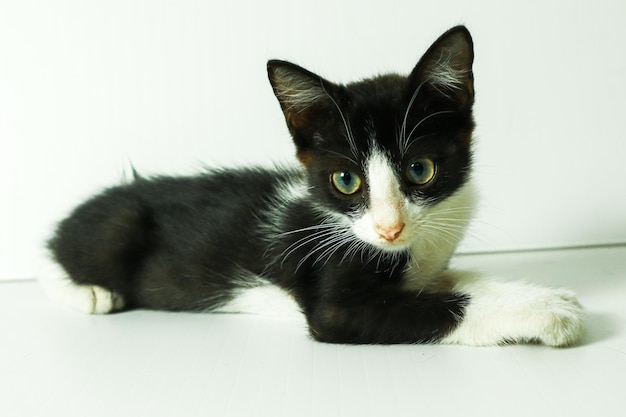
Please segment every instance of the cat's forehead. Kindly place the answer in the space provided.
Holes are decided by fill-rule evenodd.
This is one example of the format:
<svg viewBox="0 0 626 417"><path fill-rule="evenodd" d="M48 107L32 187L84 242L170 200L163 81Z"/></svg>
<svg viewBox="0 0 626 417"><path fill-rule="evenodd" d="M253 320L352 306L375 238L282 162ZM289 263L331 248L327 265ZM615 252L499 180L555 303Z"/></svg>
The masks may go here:
<svg viewBox="0 0 626 417"><path fill-rule="evenodd" d="M412 91L406 77L393 74L378 77L347 85L343 91L345 100L340 106L342 122L328 125L335 133L333 143L325 144L351 151L361 159L370 156L374 150L385 152L394 160L401 159L409 154L428 152L448 153L452 144L459 142L468 145L472 127L471 114L457 111L445 106L432 105L420 100L423 96L418 87Z"/></svg>
<svg viewBox="0 0 626 417"><path fill-rule="evenodd" d="M419 89L412 89L405 77L393 74L378 77L347 85L344 90L345 98L341 109L349 118L351 123L367 134L377 131L394 130L405 123L414 124L431 111L425 106L414 102L416 98L420 101L424 98L424 94L420 94Z"/></svg>
<svg viewBox="0 0 626 417"><path fill-rule="evenodd" d="M356 117L361 116L362 120L378 116L390 115L399 110L405 100L407 85L406 77L395 74L388 74L367 79L346 85L344 92L346 99L344 105Z"/></svg>
<svg viewBox="0 0 626 417"><path fill-rule="evenodd" d="M341 98L337 104L341 118L340 123L330 124L324 124L330 131L344 137L345 141L338 142L334 141L333 145L342 148L350 147L353 152L357 150L360 155L365 155L370 153L373 143L385 147L384 139L397 130L398 122L402 117L403 95L406 79L398 75L385 75L349 84L343 87Z"/></svg>
<svg viewBox="0 0 626 417"><path fill-rule="evenodd" d="M389 98L393 99L401 95L406 86L407 78L402 75L390 73L376 76L350 83L345 86L346 92L355 97L359 97L364 99Z"/></svg>

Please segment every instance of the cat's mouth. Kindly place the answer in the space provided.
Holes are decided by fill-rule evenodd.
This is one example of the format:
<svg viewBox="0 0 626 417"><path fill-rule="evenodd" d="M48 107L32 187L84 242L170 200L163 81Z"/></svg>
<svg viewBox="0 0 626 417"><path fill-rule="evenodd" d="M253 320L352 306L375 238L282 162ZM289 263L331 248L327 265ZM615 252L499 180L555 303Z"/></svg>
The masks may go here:
<svg viewBox="0 0 626 417"><path fill-rule="evenodd" d="M374 246L387 252L400 252L406 250L412 246L414 239L414 233L411 232L411 228L404 223L393 228L382 229L375 227L376 237L370 243L374 244Z"/></svg>

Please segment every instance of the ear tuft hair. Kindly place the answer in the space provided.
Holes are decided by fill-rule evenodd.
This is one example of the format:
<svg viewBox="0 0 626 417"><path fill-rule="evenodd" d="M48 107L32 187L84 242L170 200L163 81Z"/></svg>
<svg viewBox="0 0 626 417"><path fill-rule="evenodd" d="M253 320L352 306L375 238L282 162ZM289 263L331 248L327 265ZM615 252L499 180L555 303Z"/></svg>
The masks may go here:
<svg viewBox="0 0 626 417"><path fill-rule="evenodd" d="M327 103L329 99L326 88L332 84L303 68L291 63L284 61L272 60L268 62L268 72L269 78L276 96L279 101L287 122L290 128L296 128L307 120L305 113L312 107L318 104Z"/></svg>
<svg viewBox="0 0 626 417"><path fill-rule="evenodd" d="M456 98L461 102L473 101L474 92L472 67L474 58L472 37L465 26L457 26L444 33L427 51L413 71L410 78L416 83L426 83L442 95L451 98Z"/></svg>

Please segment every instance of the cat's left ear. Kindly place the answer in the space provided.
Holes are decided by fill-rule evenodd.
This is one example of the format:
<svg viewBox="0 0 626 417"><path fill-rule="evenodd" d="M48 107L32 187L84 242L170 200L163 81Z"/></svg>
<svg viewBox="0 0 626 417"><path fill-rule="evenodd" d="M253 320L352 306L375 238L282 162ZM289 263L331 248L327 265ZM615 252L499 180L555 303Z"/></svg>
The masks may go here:
<svg viewBox="0 0 626 417"><path fill-rule="evenodd" d="M474 87L472 66L474 58L473 43L470 33L465 26L457 26L444 33L428 50L421 59L409 77L410 87L414 92L419 88L428 88L431 97L439 98L454 102L463 107L472 105L474 100Z"/></svg>

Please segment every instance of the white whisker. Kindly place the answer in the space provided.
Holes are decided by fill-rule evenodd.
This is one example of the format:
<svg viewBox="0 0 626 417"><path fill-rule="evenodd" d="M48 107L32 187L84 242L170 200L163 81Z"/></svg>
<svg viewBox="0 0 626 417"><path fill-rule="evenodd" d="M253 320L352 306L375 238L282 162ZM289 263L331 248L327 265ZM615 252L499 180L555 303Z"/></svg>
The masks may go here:
<svg viewBox="0 0 626 417"><path fill-rule="evenodd" d="M445 227L429 224L424 224L420 226L423 230L439 232L443 233L439 237L446 240L446 236L455 240L448 242L452 243L459 240L463 235L463 233L458 233L458 231L453 229L451 230Z"/></svg>
<svg viewBox="0 0 626 417"><path fill-rule="evenodd" d="M359 164L355 159L340 153L336 152L327 149L323 152L329 153L327 154L335 155L343 159L345 159L358 166Z"/></svg>
<svg viewBox="0 0 626 417"><path fill-rule="evenodd" d="M299 249L309 244L313 243L321 238L325 241L333 236L337 229L335 224L335 227L329 227L322 230L317 231L313 234L307 235L293 243L282 252L278 257L282 259L281 264L281 267L289 256ZM302 231L306 229L316 229L314 227L299 229L298 232ZM329 235L329 238L324 236Z"/></svg>
<svg viewBox="0 0 626 417"><path fill-rule="evenodd" d="M334 98L329 94L324 85L322 80L320 80L322 88L324 92L328 97L334 105L338 111L343 122L346 133L348 143L352 153L354 157L358 159L359 157L358 149L356 145L350 124L349 119L346 118L343 112L338 104Z"/></svg>
<svg viewBox="0 0 626 417"><path fill-rule="evenodd" d="M306 227L289 231L278 234L279 238L281 236L285 236L294 234L302 232L320 229L322 229L334 228L340 225L337 223L321 223L323 224L319 224Z"/></svg>
<svg viewBox="0 0 626 417"><path fill-rule="evenodd" d="M417 129L426 121L433 117L444 114L450 114L455 112L453 111L445 110L447 111L439 111L426 116L419 121L413 128L406 139L407 144L408 143L416 130Z"/></svg>
<svg viewBox="0 0 626 417"><path fill-rule="evenodd" d="M324 250L324 254L328 248L333 249L340 247L347 237L347 233L343 233L345 234L334 235L327 238L317 244L314 249L307 253L298 263L296 267L296 271L312 256L319 251ZM320 258L319 255L316 260L313 264L316 264Z"/></svg>
<svg viewBox="0 0 626 417"><path fill-rule="evenodd" d="M398 143L400 150L402 156L404 156L408 148L408 143L409 141L406 135L406 125L408 116L413 105L415 100L419 94L424 83L423 81L416 89L411 98L408 105L404 115L403 120L400 131L400 135L398 137Z"/></svg>

